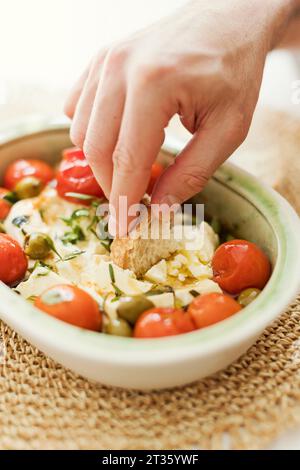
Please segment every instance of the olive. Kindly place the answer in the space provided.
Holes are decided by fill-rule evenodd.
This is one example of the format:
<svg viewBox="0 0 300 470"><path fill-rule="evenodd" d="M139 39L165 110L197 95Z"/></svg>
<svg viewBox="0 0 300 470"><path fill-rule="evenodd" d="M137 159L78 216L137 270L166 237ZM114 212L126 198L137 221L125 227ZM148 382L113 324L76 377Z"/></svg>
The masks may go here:
<svg viewBox="0 0 300 470"><path fill-rule="evenodd" d="M50 252L53 248L53 243L50 237L43 233L35 232L26 236L24 250L26 254L32 259L42 259L46 257Z"/></svg>
<svg viewBox="0 0 300 470"><path fill-rule="evenodd" d="M109 319L104 329L105 333L111 335L127 337L131 337L132 335L132 329L128 322L125 320L121 318L118 318L114 319Z"/></svg>
<svg viewBox="0 0 300 470"><path fill-rule="evenodd" d="M35 197L39 195L43 187L43 185L41 181L37 178L28 176L20 180L16 185L14 190L16 195L18 199L23 199Z"/></svg>
<svg viewBox="0 0 300 470"><path fill-rule="evenodd" d="M259 289L255 288L248 288L241 292L238 298L238 302L242 307L246 307L248 305L254 300L255 300L260 293L261 292Z"/></svg>
<svg viewBox="0 0 300 470"><path fill-rule="evenodd" d="M123 319L127 321L131 324L134 325L140 315L145 311L149 309L154 307L153 302L146 297L141 295L138 296L124 297L120 299L120 303L117 309L118 315Z"/></svg>
<svg viewBox="0 0 300 470"><path fill-rule="evenodd" d="M221 224L218 218L217 217L213 217L211 221L211 224L210 224L215 233L220 234L221 230Z"/></svg>

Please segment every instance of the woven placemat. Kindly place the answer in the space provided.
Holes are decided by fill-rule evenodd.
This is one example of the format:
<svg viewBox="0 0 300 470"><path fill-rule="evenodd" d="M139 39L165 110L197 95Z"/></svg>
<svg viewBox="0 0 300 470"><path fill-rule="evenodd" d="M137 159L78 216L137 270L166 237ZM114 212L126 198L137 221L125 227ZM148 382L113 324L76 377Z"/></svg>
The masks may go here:
<svg viewBox="0 0 300 470"><path fill-rule="evenodd" d="M267 329L253 347L241 358L225 370L189 386L158 392L135 392L102 386L84 379L59 365L38 351L1 322L1 335L6 351L3 363L0 367L0 449L178 449L200 448L207 449L246 449L263 448L284 429L300 422L300 297L276 323Z"/></svg>

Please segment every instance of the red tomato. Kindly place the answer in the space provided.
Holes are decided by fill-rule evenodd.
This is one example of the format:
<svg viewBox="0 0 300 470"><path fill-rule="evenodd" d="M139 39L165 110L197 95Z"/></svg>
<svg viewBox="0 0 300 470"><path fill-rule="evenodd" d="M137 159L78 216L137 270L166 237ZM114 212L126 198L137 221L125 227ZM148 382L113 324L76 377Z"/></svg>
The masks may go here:
<svg viewBox="0 0 300 470"><path fill-rule="evenodd" d="M101 188L97 182L89 165L83 153L80 149L75 148L73 149L68 149L63 152L63 159L59 167L57 174L57 190L60 196L72 202L85 203L89 203L89 201L85 201L78 198L69 197L64 195L69 192L85 194L96 197L102 197L104 194Z"/></svg>
<svg viewBox="0 0 300 470"><path fill-rule="evenodd" d="M27 258L23 250L19 244L13 238L6 234L0 233L0 280L6 284L11 285L15 285L17 282L22 280L26 272L28 265Z"/></svg>
<svg viewBox="0 0 300 470"><path fill-rule="evenodd" d="M26 177L30 176L35 177L45 184L52 180L54 176L54 172L52 168L45 162L40 160L30 159L19 159L9 164L5 172L4 179L4 184L8 189L13 190L17 182Z"/></svg>
<svg viewBox="0 0 300 470"><path fill-rule="evenodd" d="M11 208L11 204L7 201L4 198L5 195L9 193L9 191L5 188L1 188L0 186L0 220L4 220L7 216Z"/></svg>
<svg viewBox="0 0 300 470"><path fill-rule="evenodd" d="M197 297L192 301L188 308L188 312L197 328L203 328L219 322L240 311L242 307L232 298L227 295L219 293L207 293L209 294L204 294Z"/></svg>
<svg viewBox="0 0 300 470"><path fill-rule="evenodd" d="M152 338L176 335L193 331L195 328L189 315L181 309L167 308L154 308L146 311L139 317L135 325L134 332L134 337L139 338Z"/></svg>
<svg viewBox="0 0 300 470"><path fill-rule="evenodd" d="M150 179L148 185L147 190L147 194L151 195L156 182L163 172L164 171L164 167L160 164L156 162L152 165L152 166Z"/></svg>
<svg viewBox="0 0 300 470"><path fill-rule="evenodd" d="M271 273L271 268L270 263L267 257L259 247L253 243L243 240L232 240L219 246L213 257L212 264L214 279L222 289L232 294L236 294L247 288L251 287L261 289L266 285Z"/></svg>
<svg viewBox="0 0 300 470"><path fill-rule="evenodd" d="M75 286L62 284L46 289L35 301L35 306L41 310L60 320L82 328L97 331L101 331L102 321L102 316L97 303L90 295L81 289Z"/></svg>

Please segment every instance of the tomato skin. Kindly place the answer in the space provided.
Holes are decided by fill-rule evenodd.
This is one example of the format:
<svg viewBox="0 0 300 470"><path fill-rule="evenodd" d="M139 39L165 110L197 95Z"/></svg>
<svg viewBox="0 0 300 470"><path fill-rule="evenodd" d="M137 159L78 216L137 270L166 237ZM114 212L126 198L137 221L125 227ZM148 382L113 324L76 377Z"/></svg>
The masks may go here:
<svg viewBox="0 0 300 470"><path fill-rule="evenodd" d="M233 298L227 295L219 293L207 293L209 294L204 294L197 297L192 301L188 308L188 313L191 317L197 329L206 327L219 322L227 318L241 310L242 308Z"/></svg>
<svg viewBox="0 0 300 470"><path fill-rule="evenodd" d="M97 331L101 331L102 323L102 316L97 303L90 295L81 289L75 286L65 284L61 284L48 289L36 298L34 305L41 310L50 315L60 320L82 328ZM46 301L54 296L58 296L57 302L53 303Z"/></svg>
<svg viewBox="0 0 300 470"><path fill-rule="evenodd" d="M164 170L164 168L160 163L156 162L155 161L152 166L150 179L148 185L147 190L147 194L151 195L152 193L157 180L162 174Z"/></svg>
<svg viewBox="0 0 300 470"><path fill-rule="evenodd" d="M167 336L172 336L193 331L195 327L189 315L181 309L169 308L153 308L144 312L138 319L135 325L134 332L134 338L155 338Z"/></svg>
<svg viewBox="0 0 300 470"><path fill-rule="evenodd" d="M45 162L40 160L34 159L18 159L11 163L7 168L5 172L4 179L4 183L5 187L11 190L14 190L16 183L21 180L25 177L30 176L36 177L38 179L43 183L46 184L54 178L54 170Z"/></svg>
<svg viewBox="0 0 300 470"><path fill-rule="evenodd" d="M243 240L237 239L224 243L218 247L213 257L212 264L214 279L223 290L231 294L238 294L243 290L251 287L261 289L265 286L271 275L271 268L270 263L267 257L263 252L256 244Z"/></svg>
<svg viewBox="0 0 300 470"><path fill-rule="evenodd" d="M73 149L66 149L63 153L63 159L59 167L57 174L57 190L59 195L69 201L82 204L89 204L91 201L85 201L71 197L65 196L66 193L73 192L85 194L96 197L101 198L104 194L95 177L83 153L80 149L75 148Z"/></svg>
<svg viewBox="0 0 300 470"><path fill-rule="evenodd" d="M11 204L7 201L4 199L3 199L5 195L9 193L9 191L5 188L0 187L0 220L4 220L7 216L10 211L11 207Z"/></svg>
<svg viewBox="0 0 300 470"><path fill-rule="evenodd" d="M22 280L26 272L28 265L27 258L23 250L16 240L6 234L0 233L0 280L8 285L15 285L17 282Z"/></svg>

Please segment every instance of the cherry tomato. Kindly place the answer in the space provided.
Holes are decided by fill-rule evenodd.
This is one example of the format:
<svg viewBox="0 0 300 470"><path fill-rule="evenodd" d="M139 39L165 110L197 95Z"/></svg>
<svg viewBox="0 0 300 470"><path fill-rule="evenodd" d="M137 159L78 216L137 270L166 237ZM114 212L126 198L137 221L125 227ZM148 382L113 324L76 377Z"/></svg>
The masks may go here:
<svg viewBox="0 0 300 470"><path fill-rule="evenodd" d="M19 159L9 164L5 172L4 179L5 187L11 190L14 190L16 183L24 178L29 176L34 177L41 181L44 185L45 184L52 180L54 176L54 172L52 168L45 162L40 160L30 159Z"/></svg>
<svg viewBox="0 0 300 470"><path fill-rule="evenodd" d="M5 188L1 188L0 186L0 220L4 220L7 216L11 208L11 204L7 201L4 198L5 195L9 193L9 191Z"/></svg>
<svg viewBox="0 0 300 470"><path fill-rule="evenodd" d="M189 315L181 309L167 308L153 308L144 312L137 320L134 330L134 337L139 338L152 338L176 335L189 332L195 329L194 325Z"/></svg>
<svg viewBox="0 0 300 470"><path fill-rule="evenodd" d="M101 331L102 321L102 316L97 303L90 295L81 289L75 286L61 284L47 289L40 296L36 298L34 305L41 310L60 320L82 328L97 331Z"/></svg>
<svg viewBox="0 0 300 470"><path fill-rule="evenodd" d="M72 149L68 149L63 152L63 159L59 167L57 174L57 191L60 196L72 202L77 202L81 204L89 204L91 201L85 201L79 198L69 197L65 195L67 192L79 193L96 197L102 197L104 194L101 188L97 182L87 161L82 151L76 148Z"/></svg>
<svg viewBox="0 0 300 470"><path fill-rule="evenodd" d="M227 295L219 293L207 293L209 294L204 294L197 297L192 301L188 308L188 312L197 328L203 328L219 322L240 311L242 307L232 298Z"/></svg>
<svg viewBox="0 0 300 470"><path fill-rule="evenodd" d="M163 172L164 171L164 167L159 163L155 162L152 166L150 179L148 185L147 190L147 194L151 195L156 182Z"/></svg>
<svg viewBox="0 0 300 470"><path fill-rule="evenodd" d="M19 244L13 238L6 234L0 233L0 280L6 284L11 285L15 285L17 282L22 280L26 272L28 266L28 262L25 254L23 250Z"/></svg>
<svg viewBox="0 0 300 470"><path fill-rule="evenodd" d="M232 294L236 294L247 288L251 287L261 289L266 285L271 273L271 268L270 263L267 257L263 252L256 244L243 240L232 240L220 245L213 256L212 264L214 279L222 289Z"/></svg>

